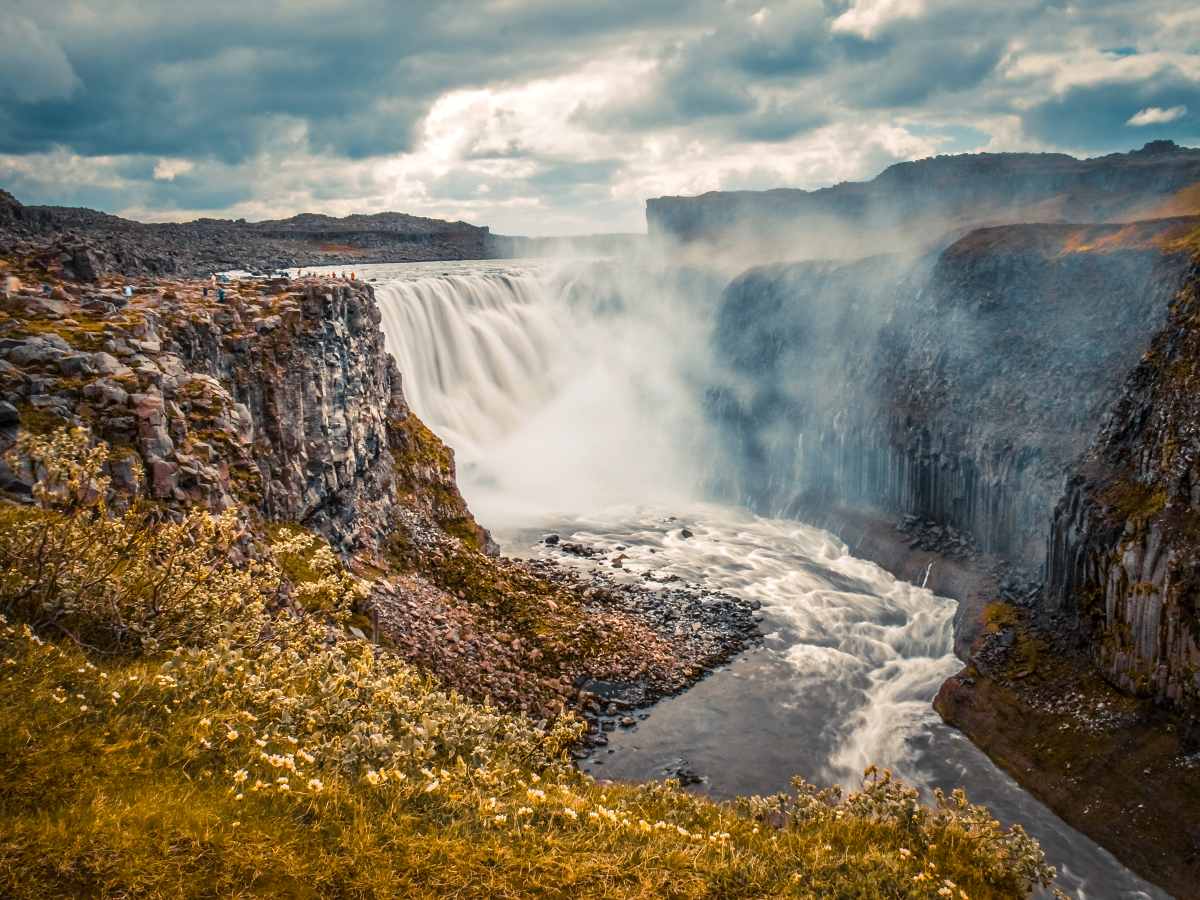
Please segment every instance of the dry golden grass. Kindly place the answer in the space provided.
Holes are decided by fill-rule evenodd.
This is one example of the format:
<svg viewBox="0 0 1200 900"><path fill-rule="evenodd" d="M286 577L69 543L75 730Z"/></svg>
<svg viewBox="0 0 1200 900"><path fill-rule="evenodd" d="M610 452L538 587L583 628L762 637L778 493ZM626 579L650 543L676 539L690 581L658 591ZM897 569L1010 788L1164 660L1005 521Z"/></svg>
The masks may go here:
<svg viewBox="0 0 1200 900"><path fill-rule="evenodd" d="M113 564L111 546L70 542L39 563L59 581L38 586L36 608L10 588L29 585L30 540L60 546L44 538L47 514L68 530L106 515L92 491L102 457L72 438L26 444L59 479L37 492L44 508L8 508L0 545L0 788L0 896L204 897L213 896L366 897L1019 897L1051 876L1036 845L1019 830L1003 831L987 812L955 795L927 808L909 788L874 772L860 793L845 797L798 783L794 795L716 803L667 784L598 784L572 767L565 751L578 734L577 722L565 718L544 731L530 720L457 698L379 647L346 638L338 619L360 589L319 544L293 530L276 535L275 550L239 580L214 576L213 562L230 536L220 527L192 529L176 551L147 540L129 540L117 569L145 573L165 559L175 567L161 579L96 600L86 579L61 576ZM187 595L188 620L208 605L221 620L204 629L156 623L154 602L179 584L201 584ZM286 571L302 577L314 614L277 602ZM122 639L129 621L142 622L153 642ZM122 529L137 533L136 510L121 516ZM216 596L205 586L242 592L239 597ZM295 558L306 547L314 554L308 565ZM67 634L90 637L84 647Z"/></svg>

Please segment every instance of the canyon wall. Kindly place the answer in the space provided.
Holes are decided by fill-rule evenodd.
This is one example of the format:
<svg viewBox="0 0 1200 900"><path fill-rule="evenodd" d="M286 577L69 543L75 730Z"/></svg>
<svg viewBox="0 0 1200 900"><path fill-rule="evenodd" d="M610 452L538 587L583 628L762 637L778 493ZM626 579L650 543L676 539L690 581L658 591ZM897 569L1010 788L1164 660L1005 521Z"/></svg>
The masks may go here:
<svg viewBox="0 0 1200 900"><path fill-rule="evenodd" d="M118 494L144 497L172 509L199 504L216 511L238 504L266 520L295 522L320 533L342 550L375 550L394 528L400 506L485 547L489 538L473 521L455 486L452 454L408 410L394 362L384 348L378 309L369 285L313 281L291 289L284 283L230 287L224 302L201 296L199 284L167 284L135 295L130 303L115 289L87 289L76 295L58 287L56 298L10 288L0 322L8 336L0 338L0 390L8 419L28 430L46 430L65 423L84 424L120 451L110 465ZM32 472L5 471L5 487L19 494ZM10 430L1 451L10 447L16 428Z"/></svg>
<svg viewBox="0 0 1200 900"><path fill-rule="evenodd" d="M994 552L1030 574L1060 585L1063 558L1094 560L1111 553L1109 531L1079 521L1081 500L1055 511L1068 476L1074 473L1106 420L1126 430L1141 418L1118 404L1126 378L1173 320L1176 298L1194 275L1189 239L1200 221L1186 218L1117 226L1015 226L975 230L941 252L916 258L878 257L847 263L809 262L753 268L728 286L720 312L715 346L730 374L708 397L735 463L720 488L766 512L803 516L833 505L857 506L932 521L958 549ZM1131 652L1144 664L1160 655L1144 640L1115 666L1127 665ZM1137 617L1127 604L1113 613L1109 628L1118 630ZM1059 597L1077 592L1083 575L1056 589ZM1169 641L1176 660L1187 654Z"/></svg>
<svg viewBox="0 0 1200 900"><path fill-rule="evenodd" d="M700 243L729 253L732 247L747 261L810 258L858 257L880 252L939 249L972 228L987 224L1131 221L1200 212L1200 149L1181 148L1169 141L1154 141L1137 151L1084 160L1061 154L989 153L937 157L893 165L870 182L848 182L817 190L716 191L693 197L663 197L647 200L646 212L649 232L683 244Z"/></svg>
<svg viewBox="0 0 1200 900"><path fill-rule="evenodd" d="M1072 478L1054 513L1047 564L1047 601L1076 616L1081 629L1090 636L1103 669L1116 684L1128 691L1169 701L1200 700L1200 391L1200 267L1197 263L1171 307L1169 319L1126 379L1108 420Z"/></svg>

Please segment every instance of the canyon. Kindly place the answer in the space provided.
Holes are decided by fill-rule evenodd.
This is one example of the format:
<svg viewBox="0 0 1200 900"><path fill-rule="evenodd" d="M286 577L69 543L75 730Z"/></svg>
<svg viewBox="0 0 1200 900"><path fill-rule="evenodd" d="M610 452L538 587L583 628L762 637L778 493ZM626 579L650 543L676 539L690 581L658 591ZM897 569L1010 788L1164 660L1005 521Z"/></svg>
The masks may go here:
<svg viewBox="0 0 1200 900"><path fill-rule="evenodd" d="M14 448L19 434L81 424L120 452L109 466L117 504L143 497L173 516L190 506L246 509L247 559L276 524L299 523L376 581L353 625L466 694L547 720L570 708L589 716L591 750L638 740L633 711L701 680L718 705L723 663L752 667L768 627L796 637L812 595L856 598L787 651L887 657L868 673L847 667L847 683L871 679L867 712L834 701L829 708L858 728L819 750L835 780L852 777L862 747L906 761L938 684L936 710L1058 814L1177 897L1195 896L1200 835L1184 826L1200 807L1200 668L1196 371L1200 354L1200 152L1158 141L1132 153L1081 161L1060 155L990 154L906 162L859 186L648 200L649 241L593 241L622 258L546 271L503 265L371 266L411 260L489 258L499 243L486 229L390 214L339 219L306 215L278 222L141 225L90 212L26 207L0 194L5 293L0 331L0 451ZM219 268L340 265L350 260L378 284L332 275L237 282L220 304L188 276ZM19 460L0 469L0 488L25 503L36 472ZM759 514L752 523L687 504L696 495ZM867 743L880 709L906 724ZM640 516L599 513L616 500L655 507ZM901 580L863 567L874 558ZM923 588L959 601L954 612ZM803 521L842 538L809 534Z"/></svg>

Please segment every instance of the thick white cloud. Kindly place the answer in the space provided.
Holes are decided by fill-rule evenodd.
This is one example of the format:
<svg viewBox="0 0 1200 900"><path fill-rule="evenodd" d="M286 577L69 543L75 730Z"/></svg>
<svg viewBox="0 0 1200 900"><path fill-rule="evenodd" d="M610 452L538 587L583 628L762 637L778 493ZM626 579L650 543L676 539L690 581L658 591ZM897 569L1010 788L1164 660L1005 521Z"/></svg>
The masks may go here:
<svg viewBox="0 0 1200 900"><path fill-rule="evenodd" d="M172 181L178 176L192 171L195 167L195 162L185 159L174 159L162 158L155 164L152 175L155 180L164 181Z"/></svg>
<svg viewBox="0 0 1200 900"><path fill-rule="evenodd" d="M854 0L850 8L833 20L831 27L834 32L854 34L867 39L871 39L893 22L903 19L919 17L925 10L925 0Z"/></svg>
<svg viewBox="0 0 1200 900"><path fill-rule="evenodd" d="M1179 105L1168 108L1150 107L1142 109L1127 120L1128 125L1139 127L1149 126L1170 123L1182 118L1187 114L1187 106Z"/></svg>

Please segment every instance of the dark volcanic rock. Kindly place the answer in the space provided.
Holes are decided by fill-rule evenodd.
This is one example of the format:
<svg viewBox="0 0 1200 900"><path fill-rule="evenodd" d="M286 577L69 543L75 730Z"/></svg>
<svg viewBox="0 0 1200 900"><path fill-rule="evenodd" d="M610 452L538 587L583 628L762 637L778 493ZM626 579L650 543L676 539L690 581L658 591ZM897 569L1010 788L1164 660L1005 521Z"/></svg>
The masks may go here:
<svg viewBox="0 0 1200 900"><path fill-rule="evenodd" d="M716 347L743 379L736 388L711 393L711 410L724 423L738 465L738 481L727 488L772 512L793 513L808 503L864 503L952 527L981 549L1001 553L1033 570L1040 566L1063 478L1089 442L1122 380L1167 318L1168 307L1189 270L1187 253L1163 253L1154 237L1195 226L1195 220L1162 221L1126 243L1092 251L1091 245L1124 233L1119 227L1020 226L976 231L929 260L881 258L846 264L808 263L753 269L730 284L720 313Z"/></svg>
<svg viewBox="0 0 1200 900"><path fill-rule="evenodd" d="M1187 700L1200 704L1200 267L1198 263L1172 308L1169 320L1124 382L1123 392L1055 512L1047 568L1049 600L1077 620L1106 674L1124 690L1171 701Z"/></svg>
<svg viewBox="0 0 1200 900"><path fill-rule="evenodd" d="M979 551L997 554L1024 571L1001 596L1051 618L1066 600L1042 605L1036 589L1064 485L1095 436L1145 352L1175 336L1179 349L1158 352L1163 370L1181 377L1191 362L1180 333L1180 289L1195 280L1189 241L1200 220L1185 217L1124 226L1015 226L974 231L939 254L913 262L884 257L852 263L802 263L753 269L729 285L720 314L716 346L740 380L711 394L710 407L723 426L736 464L726 490L776 514L810 516L837 505L872 507L899 516L913 547L964 559ZM1057 596L1108 595L1093 608L1104 626L1085 625L1081 637L1112 672L1130 672L1124 683L1177 699L1197 662L1185 604L1169 615L1149 595L1166 588L1169 539L1119 516L1108 525L1092 511L1110 480L1093 477L1089 498L1069 499L1059 511L1049 569ZM1160 396L1165 377L1142 374L1144 385L1112 413L1107 465L1134 483L1124 494L1126 506L1157 513L1168 495L1200 508L1188 468L1197 409ZM1153 450L1147 438L1170 443L1178 472L1171 483L1149 477L1168 452ZM1177 568L1171 591L1192 591L1190 578ZM1051 630L1072 631L1075 625L1061 617L1045 621Z"/></svg>

